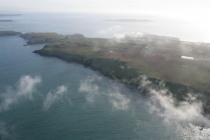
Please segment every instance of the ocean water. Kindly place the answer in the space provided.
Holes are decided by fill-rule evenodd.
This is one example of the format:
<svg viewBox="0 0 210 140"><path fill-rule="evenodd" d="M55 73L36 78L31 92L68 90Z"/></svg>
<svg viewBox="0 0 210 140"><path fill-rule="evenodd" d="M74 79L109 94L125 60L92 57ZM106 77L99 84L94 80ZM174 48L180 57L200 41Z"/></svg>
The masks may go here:
<svg viewBox="0 0 210 140"><path fill-rule="evenodd" d="M29 140L46 139L44 140L60 139L64 140L71 139L79 140L84 139L112 139L114 140L143 139L147 140L156 138L161 139L173 139L173 131L169 129L158 121L158 118L149 114L144 101L137 93L107 79L95 72L76 64L70 64L54 58L45 58L31 52L42 46L24 46L24 41L17 37L2 37L0 40L0 86L2 98L0 111L0 134L2 139L14 139ZM139 97L138 103L131 105L127 105L127 96L131 95ZM27 95L19 95L19 90L24 90L24 88L32 88L34 85L33 90ZM56 94L56 88L65 86L66 90L64 93ZM39 77L41 82L36 84L36 77ZM11 103L7 104L6 100L11 100ZM29 85L23 82L24 80L32 85ZM23 83L22 87L20 84L21 80ZM51 98L47 99L51 93ZM29 94L33 97L28 97ZM49 104L46 106L47 101Z"/></svg>
<svg viewBox="0 0 210 140"><path fill-rule="evenodd" d="M0 37L0 140L67 140L71 139L76 140L155 140L206 140L210 138L209 128L201 130L199 126L194 124L195 120L201 122L210 123L199 111L200 107L200 102L194 102L193 104L185 103L178 107L174 105L174 99L163 94L157 94L164 91L151 91L153 98L146 98L136 91L128 88L105 77L96 72L77 64L65 62L55 58L42 57L32 52L43 47L43 45L23 46L27 42L16 36L12 37ZM72 19L78 19L78 15L72 16L56 17L58 22L51 22L51 17L54 21L54 17L52 15L37 17L26 15L26 17L14 17L16 20L10 23L0 23L0 30L14 30L23 32L36 31L53 31L63 33L72 33L79 32L92 36L98 35L91 30L101 29L102 25L98 24L101 20L97 18L93 21L86 17L82 23ZM82 26L85 24L91 25L92 21L94 26ZM63 19L68 20L65 23Z"/></svg>

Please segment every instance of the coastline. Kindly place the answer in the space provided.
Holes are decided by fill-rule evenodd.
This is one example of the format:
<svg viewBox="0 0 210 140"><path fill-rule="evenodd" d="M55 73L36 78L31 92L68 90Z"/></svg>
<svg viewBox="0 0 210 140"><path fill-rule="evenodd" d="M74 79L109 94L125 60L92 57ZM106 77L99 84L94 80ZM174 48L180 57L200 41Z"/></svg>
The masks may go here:
<svg viewBox="0 0 210 140"><path fill-rule="evenodd" d="M112 68L107 65L105 67L108 67L109 69L108 71L104 71L104 67L100 67L102 66L99 64L105 61L112 64L114 63L118 65L114 67L120 67L123 63L123 65L127 65L125 63L118 61L109 60L103 59L89 59L79 55L71 54L66 55L57 53L50 53L42 49L40 50L36 50L32 53L35 53L44 57L54 57L70 63L76 63L84 66L98 72L104 76L118 82L123 84L129 88L133 89L138 91L138 93L145 97L150 97L150 93L149 95L150 89L155 89L156 91L160 91L164 90L168 91L166 93L174 97L178 103L184 101L188 98L189 94L189 93L196 97L197 97L198 100L202 100L203 102L203 110L204 115L208 115L210 112L210 92L208 91L195 89L195 88L179 84L161 80L149 77L141 73L136 72L135 68L130 70L135 72L130 76L132 77L126 77L129 79L125 79L125 77L121 77L114 75L116 73L112 71ZM143 84L147 82L149 82L145 85Z"/></svg>
<svg viewBox="0 0 210 140"><path fill-rule="evenodd" d="M55 57L64 60L64 61L77 63L96 71L109 78L124 84L129 87L137 89L140 93L147 96L147 93L150 87L157 89L157 90L166 89L168 90L168 94L172 94L176 99L180 101L185 100L189 93L196 95L202 95L198 97L205 101L204 111L210 113L210 100L209 91L204 89L205 90L198 89L191 86L185 85L178 83L169 81L162 79L155 78L142 72L131 65L127 62L120 59L107 56L107 51L110 55L110 49L117 52L119 49L120 52L129 51L126 47L122 48L118 48L115 50L112 47L106 50L106 46L100 46L99 48L95 48L94 44L106 44L108 40L99 38L87 38L79 34L66 36L60 35L56 33L29 33L23 34L18 32L8 31L4 31L5 36L10 35L17 35L22 38L26 41L28 45L39 44L46 44L42 49L34 51L36 53L42 56L51 57ZM150 82L148 85L144 85L145 80ZM121 43L120 45L125 45Z"/></svg>

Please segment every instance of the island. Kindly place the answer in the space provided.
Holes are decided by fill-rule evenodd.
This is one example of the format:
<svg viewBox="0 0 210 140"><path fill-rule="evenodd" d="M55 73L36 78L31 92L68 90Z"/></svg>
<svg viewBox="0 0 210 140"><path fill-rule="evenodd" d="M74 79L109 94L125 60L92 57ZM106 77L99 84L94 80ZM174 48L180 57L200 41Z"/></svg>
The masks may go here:
<svg viewBox="0 0 210 140"><path fill-rule="evenodd" d="M9 19L0 19L0 22L13 22L13 20Z"/></svg>
<svg viewBox="0 0 210 140"><path fill-rule="evenodd" d="M3 36L17 36L21 35L21 32L11 31L0 31L0 37Z"/></svg>
<svg viewBox="0 0 210 140"><path fill-rule="evenodd" d="M210 44L206 43L199 43L183 41L173 37L160 36L147 34L136 37L126 36L122 38L90 38L80 34L66 35L62 35L55 33L17 33L20 37L27 41L27 45L40 44L44 44L43 48L33 52L40 55L50 57L55 57L70 62L78 63L99 72L103 75L126 85L132 88L139 90L141 94L146 95L150 86L157 89L166 88L175 97L180 100L184 100L188 93L199 94L205 104L204 108L205 112L210 112L210 48ZM7 30L1 33L6 35ZM145 79L150 82L145 84ZM15 32L13 32L14 36Z"/></svg>
<svg viewBox="0 0 210 140"><path fill-rule="evenodd" d="M14 14L4 13L0 13L0 17L12 17L21 16L23 14Z"/></svg>

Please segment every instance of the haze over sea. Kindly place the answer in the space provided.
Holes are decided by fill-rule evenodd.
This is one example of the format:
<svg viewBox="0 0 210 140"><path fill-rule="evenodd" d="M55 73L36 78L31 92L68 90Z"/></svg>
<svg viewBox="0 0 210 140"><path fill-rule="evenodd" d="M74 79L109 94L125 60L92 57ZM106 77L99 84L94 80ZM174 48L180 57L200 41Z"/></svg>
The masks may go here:
<svg viewBox="0 0 210 140"><path fill-rule="evenodd" d="M210 31L208 27L208 22L204 23L201 25L199 21L194 21L180 20L171 18L159 17L148 15L105 15L74 13L24 13L20 16L4 17L0 17L0 19L10 19L14 22L1 22L0 26L0 30L13 30L23 32L56 32L66 34L80 33L88 36L99 37L107 37L120 36L124 34L133 34L135 35L141 33L153 34L167 36L177 37L183 40L197 42L210 42L208 31Z"/></svg>
<svg viewBox="0 0 210 140"><path fill-rule="evenodd" d="M203 122L204 118L199 109L201 109L201 103L197 101L190 104L186 102L179 106L174 105L175 100L172 97L161 94L165 89L159 91L151 90L152 98L148 98L142 97L137 91L129 89L125 86L108 79L96 72L77 64L64 62L55 58L49 58L40 56L31 52L44 46L43 45L23 46L27 42L16 36L11 37L0 37L0 140L65 140L69 139L78 140L173 140L181 139L186 140L206 140L210 138L210 131L207 127L201 131L200 127L192 123L196 120ZM204 38L200 38L192 33L197 31L187 32L186 29L187 24L182 24L177 21L160 18L143 16L139 17L112 17L105 15L101 16L97 15L69 14L32 14L27 13L19 16L10 16L6 19L12 19L12 22L0 22L0 30L11 30L23 32L55 32L64 34L81 33L87 36L94 37L111 37L120 36L125 33L133 34L146 33L175 36L184 40L203 41ZM209 119L204 121L209 124ZM0 16L0 19L6 18ZM176 112L176 117L173 116Z"/></svg>

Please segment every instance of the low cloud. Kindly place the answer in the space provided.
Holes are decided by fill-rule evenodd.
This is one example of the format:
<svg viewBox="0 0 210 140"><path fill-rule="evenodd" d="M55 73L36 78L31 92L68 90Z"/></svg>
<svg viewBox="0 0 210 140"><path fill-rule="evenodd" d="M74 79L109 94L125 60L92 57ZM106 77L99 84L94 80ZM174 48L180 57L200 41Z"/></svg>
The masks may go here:
<svg viewBox="0 0 210 140"><path fill-rule="evenodd" d="M205 119L202 114L203 112L202 107L202 103L199 101L192 101L194 100L190 101L192 102L182 101L178 103L170 94L167 94L168 91L166 90L162 90L156 91L158 90L151 89L150 92L151 95L150 100L151 111L156 113L161 116L164 120L165 121L169 122L172 121L186 121L191 122L199 120L201 120L205 121Z"/></svg>
<svg viewBox="0 0 210 140"><path fill-rule="evenodd" d="M203 115L203 105L202 101L197 98L194 94L188 93L188 95L184 101L178 101L168 89L160 87L156 89L152 82L145 76L142 76L139 88L140 89L142 88L147 90L149 97L145 98L148 109L151 114L155 115L161 119L164 124L176 129L176 133L180 139L189 140L210 140L210 121L208 117ZM131 98L134 96L125 94L119 85L113 84L108 86L110 87L104 89L101 83L103 82L102 78L97 76L91 76L86 79L81 81L79 91L84 94L87 101L93 103L97 102L98 97L104 97L103 99L107 100L107 103L111 103L110 104L114 110L127 111L131 109L133 102L135 105L136 99Z"/></svg>
<svg viewBox="0 0 210 140"><path fill-rule="evenodd" d="M37 76L33 77L28 75L21 77L18 84L18 93L17 91L18 96L25 96L30 99L32 99L32 93L34 90L37 84L39 84L41 82L41 78Z"/></svg>
<svg viewBox="0 0 210 140"><path fill-rule="evenodd" d="M168 89L164 88L160 88L156 89L152 82L148 80L147 76L143 76L140 83L142 88L147 89L149 97L145 98L148 109L151 114L155 115L161 119L164 124L169 126L175 129L177 134L180 139L189 140L210 140L210 121L208 117L203 115L203 105L202 101L197 98L194 94L188 93L188 97L183 101L178 101ZM87 101L93 103L97 102L97 97L104 97L114 110L126 111L132 108L131 104L135 103L135 99L133 100L132 96L126 95L120 87L119 85L112 84L109 88L101 89L104 87L100 84L104 81L97 76L91 76L81 82L79 90L80 92L84 93L85 97Z"/></svg>
<svg viewBox="0 0 210 140"><path fill-rule="evenodd" d="M99 82L101 79L101 77L97 76L88 76L90 77L86 77L88 78L86 79L82 81L81 81L79 89L79 93L80 92L85 94L86 101L90 103L91 103L95 102L95 98L99 95L100 90L98 85L97 82Z"/></svg>
<svg viewBox="0 0 210 140"><path fill-rule="evenodd" d="M100 34L103 35L112 35L122 31L123 30L122 26L118 25L114 25L116 26L112 26L105 29L103 29L97 32Z"/></svg>
<svg viewBox="0 0 210 140"><path fill-rule="evenodd" d="M62 85L60 86L58 86L54 91L50 91L47 95L43 103L43 108L44 110L48 110L52 105L64 96L64 95L67 91L68 90L66 86Z"/></svg>
<svg viewBox="0 0 210 140"><path fill-rule="evenodd" d="M150 96L148 103L149 109L151 113L156 115L160 117L166 125L170 125L172 127L176 128L177 132L178 135L185 140L209 140L210 138L210 121L207 117L203 115L203 105L201 101L200 101L190 93L188 94L188 98L184 101L177 101L167 89L164 89L156 90L150 87L150 88L149 92Z"/></svg>
<svg viewBox="0 0 210 140"><path fill-rule="evenodd" d="M40 84L42 80L41 79L39 76L33 76L35 77L28 75L24 75L26 76L22 76L17 83L17 85L13 87L9 87L6 91L6 92L1 94L0 97L1 102L0 105L0 112L3 111L9 110L11 106L17 103L23 96L26 100L27 99L31 100L33 96L32 95L38 84Z"/></svg>
<svg viewBox="0 0 210 140"><path fill-rule="evenodd" d="M108 95L110 103L111 103L113 108L119 110L125 110L129 109L130 99L121 93L120 92L120 91L116 89L112 91L108 94Z"/></svg>
<svg viewBox="0 0 210 140"><path fill-rule="evenodd" d="M107 89L101 89L100 82L103 82L101 77L97 76L91 76L86 79L82 81L81 82L79 89L79 92L84 93L86 100L88 103L92 103L96 102L97 98L97 97L102 96L107 99L110 104L112 105L113 109L120 110L125 110L129 109L130 100L128 97L121 93L120 89L115 85L111 86Z"/></svg>
<svg viewBox="0 0 210 140"><path fill-rule="evenodd" d="M119 32L114 34L114 38L112 39L119 41L124 41L122 42L127 41L131 39L134 40L135 38L135 40L143 37L144 35L144 33L140 32Z"/></svg>

